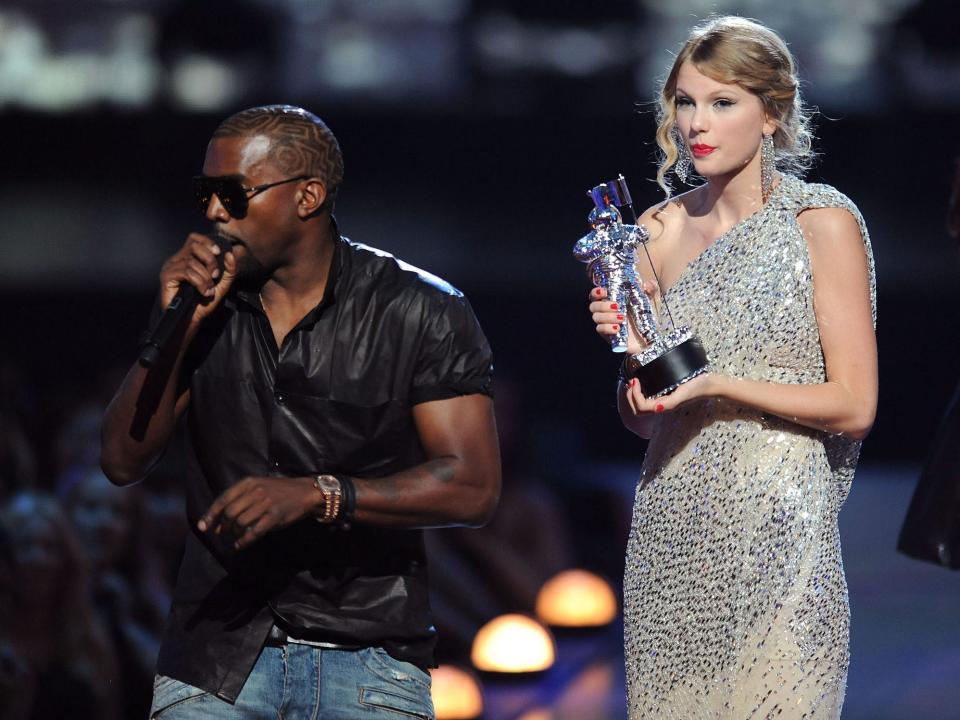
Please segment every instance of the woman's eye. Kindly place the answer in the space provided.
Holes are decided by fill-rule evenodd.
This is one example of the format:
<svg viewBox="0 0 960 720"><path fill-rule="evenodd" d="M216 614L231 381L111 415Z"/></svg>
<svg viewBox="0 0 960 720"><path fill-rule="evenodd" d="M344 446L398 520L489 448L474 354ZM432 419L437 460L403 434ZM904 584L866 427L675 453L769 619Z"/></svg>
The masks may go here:
<svg viewBox="0 0 960 720"><path fill-rule="evenodd" d="M715 106L719 108L725 108L732 107L735 103L732 101L724 99L720 99L715 102Z"/></svg>
<svg viewBox="0 0 960 720"><path fill-rule="evenodd" d="M678 97L676 103L677 101L677 106L685 106L692 105L692 101L686 97Z"/></svg>

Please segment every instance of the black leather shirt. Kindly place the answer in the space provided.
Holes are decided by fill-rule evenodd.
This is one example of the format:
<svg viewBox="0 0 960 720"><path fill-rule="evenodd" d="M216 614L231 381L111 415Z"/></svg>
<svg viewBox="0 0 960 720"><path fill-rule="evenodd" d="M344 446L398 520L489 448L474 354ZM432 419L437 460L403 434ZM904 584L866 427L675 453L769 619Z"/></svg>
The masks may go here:
<svg viewBox="0 0 960 720"><path fill-rule="evenodd" d="M191 527L158 662L159 672L233 701L239 693L274 622L296 637L349 645L383 647L393 656L425 668L432 666L435 635L429 608L422 532L354 525L349 529L322 525L310 518L264 537L244 551L234 552L230 541L198 532L195 522L221 492L248 475L299 476L334 472L362 478L383 477L426 460L411 416L413 404L491 390L492 369L490 348L465 297L445 282L374 249L338 238L325 298L287 335L279 349L257 294L233 292L204 324L188 351L183 380L190 385L191 401L184 420L188 447L186 470L187 512Z"/></svg>

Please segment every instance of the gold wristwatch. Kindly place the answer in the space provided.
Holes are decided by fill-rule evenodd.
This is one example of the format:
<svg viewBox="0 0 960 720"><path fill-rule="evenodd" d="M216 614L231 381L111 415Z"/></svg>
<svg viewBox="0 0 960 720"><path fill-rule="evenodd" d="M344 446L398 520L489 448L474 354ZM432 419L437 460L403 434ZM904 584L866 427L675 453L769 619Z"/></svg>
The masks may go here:
<svg viewBox="0 0 960 720"><path fill-rule="evenodd" d="M318 491L322 494L324 501L324 505L322 513L317 513L316 518L318 522L325 523L329 523L338 519L340 512L342 493L341 483L335 476L327 474L314 476L314 485Z"/></svg>

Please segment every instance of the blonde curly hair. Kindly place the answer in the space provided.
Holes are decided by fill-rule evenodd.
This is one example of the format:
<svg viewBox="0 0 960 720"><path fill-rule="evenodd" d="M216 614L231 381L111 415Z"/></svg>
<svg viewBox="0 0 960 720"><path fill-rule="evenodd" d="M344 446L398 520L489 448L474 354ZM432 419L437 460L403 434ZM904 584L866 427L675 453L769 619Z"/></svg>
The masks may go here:
<svg viewBox="0 0 960 720"><path fill-rule="evenodd" d="M721 83L735 84L752 93L760 99L767 114L777 125L774 140L777 169L801 175L809 168L814 158L809 112L803 107L794 58L780 36L756 21L736 16L712 17L694 28L682 46L663 82L658 99L656 140L661 152L657 181L669 198L672 189L666 175L677 163L680 152L675 139L677 78L681 66L688 60L703 74Z"/></svg>

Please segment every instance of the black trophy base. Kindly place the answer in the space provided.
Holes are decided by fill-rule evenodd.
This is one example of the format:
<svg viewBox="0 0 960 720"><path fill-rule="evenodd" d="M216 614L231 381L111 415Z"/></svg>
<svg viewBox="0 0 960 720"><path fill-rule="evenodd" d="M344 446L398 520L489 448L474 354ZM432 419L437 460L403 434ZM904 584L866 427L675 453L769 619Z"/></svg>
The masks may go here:
<svg viewBox="0 0 960 720"><path fill-rule="evenodd" d="M636 368L628 376L637 378L644 396L651 399L673 391L680 385L701 374L706 370L708 363L707 355L698 338L692 337L666 351L648 362Z"/></svg>

